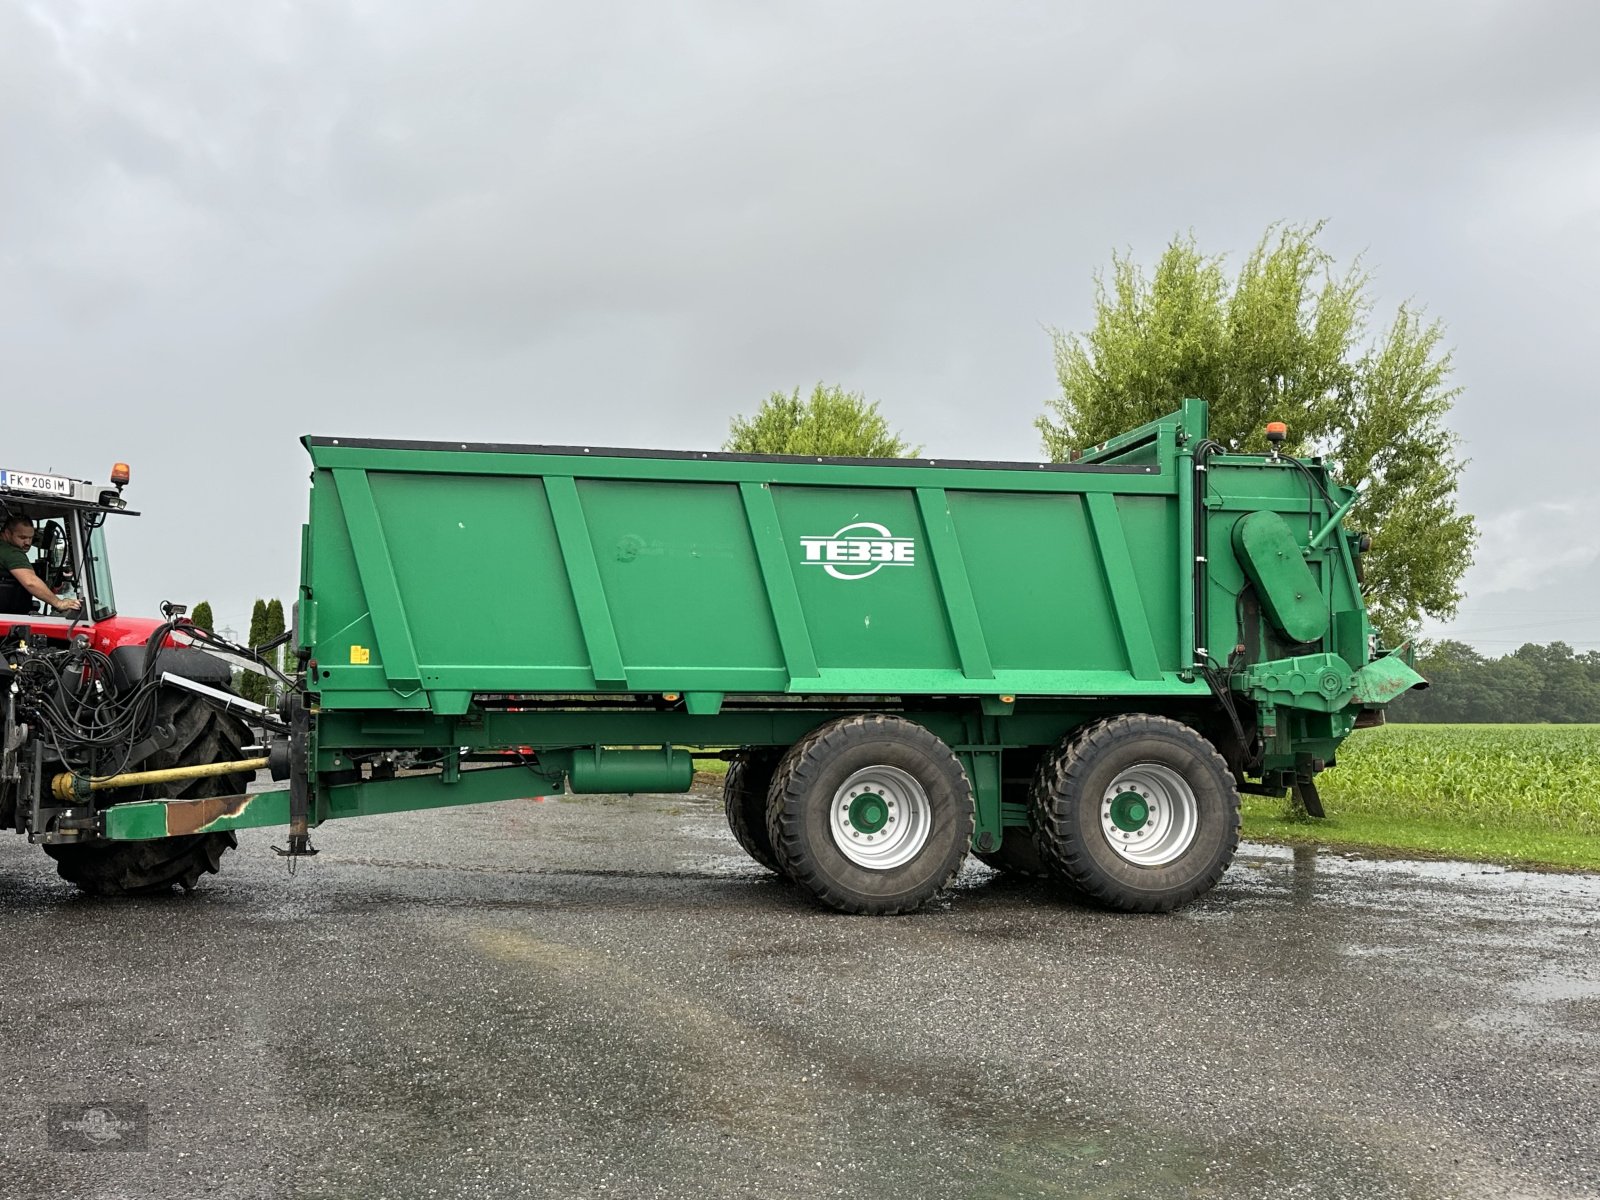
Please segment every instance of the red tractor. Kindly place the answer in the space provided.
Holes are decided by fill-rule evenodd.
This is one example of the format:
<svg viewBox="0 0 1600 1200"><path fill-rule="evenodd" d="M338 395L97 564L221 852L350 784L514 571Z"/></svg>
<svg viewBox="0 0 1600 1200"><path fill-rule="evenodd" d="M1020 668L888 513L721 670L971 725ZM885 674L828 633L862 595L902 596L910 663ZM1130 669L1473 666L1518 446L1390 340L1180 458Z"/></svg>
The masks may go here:
<svg viewBox="0 0 1600 1200"><path fill-rule="evenodd" d="M4 697L0 768L0 824L25 834L56 860L60 876L94 894L132 894L192 887L202 874L216 871L224 853L237 843L232 831L129 842L103 839L105 809L130 800L243 793L263 761L248 758L256 739L243 717L271 722L271 713L232 694L232 663L261 671L259 655L211 636L184 620L182 607L163 603L163 618L124 616L117 611L105 530L109 518L132 516L122 496L129 468L117 463L108 488L65 477L0 469L0 521L5 521L5 560L15 568L25 557L29 570L0 569L0 662L10 681ZM76 599L80 606L58 610L37 594L45 588L54 600Z"/></svg>

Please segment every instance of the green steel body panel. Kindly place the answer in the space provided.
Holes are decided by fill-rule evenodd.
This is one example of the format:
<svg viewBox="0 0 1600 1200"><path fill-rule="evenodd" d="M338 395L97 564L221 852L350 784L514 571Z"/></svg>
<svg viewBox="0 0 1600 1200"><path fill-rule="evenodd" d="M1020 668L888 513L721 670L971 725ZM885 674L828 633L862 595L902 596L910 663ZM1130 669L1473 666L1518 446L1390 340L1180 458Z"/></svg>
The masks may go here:
<svg viewBox="0 0 1600 1200"><path fill-rule="evenodd" d="M1173 543L1175 477L1155 467L1053 471L603 458L575 462L563 455L359 447L313 442L312 512L299 618L303 643L319 667L313 683L323 707L441 709L436 693L644 691L748 693L919 692L1093 694L1105 691L1192 691L1179 650L1176 566L1163 550Z"/></svg>

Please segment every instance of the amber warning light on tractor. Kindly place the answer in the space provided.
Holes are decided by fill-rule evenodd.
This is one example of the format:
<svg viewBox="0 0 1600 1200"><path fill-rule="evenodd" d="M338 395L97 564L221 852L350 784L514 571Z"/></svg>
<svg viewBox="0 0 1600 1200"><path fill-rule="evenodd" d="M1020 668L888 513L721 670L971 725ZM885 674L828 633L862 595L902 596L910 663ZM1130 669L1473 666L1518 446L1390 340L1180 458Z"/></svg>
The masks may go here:
<svg viewBox="0 0 1600 1200"><path fill-rule="evenodd" d="M110 482L120 489L128 484L130 480L130 469L127 463L119 462L114 464L110 474Z"/></svg>

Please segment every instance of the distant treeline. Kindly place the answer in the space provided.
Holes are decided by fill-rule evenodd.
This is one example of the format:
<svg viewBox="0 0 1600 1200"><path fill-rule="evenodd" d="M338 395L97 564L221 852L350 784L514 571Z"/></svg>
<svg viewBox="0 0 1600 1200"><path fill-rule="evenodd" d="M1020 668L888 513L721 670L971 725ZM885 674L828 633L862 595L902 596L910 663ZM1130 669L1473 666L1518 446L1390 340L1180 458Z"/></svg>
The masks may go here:
<svg viewBox="0 0 1600 1200"><path fill-rule="evenodd" d="M1432 723L1600 723L1600 651L1576 655L1570 646L1559 641L1544 645L1528 644L1499 658L1486 658L1466 643L1448 640L1432 643L1417 661L1417 669L1431 682L1429 689L1411 692L1389 706L1389 721Z"/></svg>

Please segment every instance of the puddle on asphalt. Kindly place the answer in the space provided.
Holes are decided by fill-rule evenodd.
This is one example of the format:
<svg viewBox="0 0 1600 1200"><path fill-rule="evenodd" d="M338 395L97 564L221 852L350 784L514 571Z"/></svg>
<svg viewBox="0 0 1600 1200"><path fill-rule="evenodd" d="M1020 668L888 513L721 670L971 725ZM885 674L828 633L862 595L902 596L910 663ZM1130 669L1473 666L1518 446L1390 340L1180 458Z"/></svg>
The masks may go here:
<svg viewBox="0 0 1600 1200"><path fill-rule="evenodd" d="M1600 980L1572 975L1569 967L1553 972L1542 972L1532 977L1506 983L1504 987L1504 1004L1488 1007L1470 1016L1467 1021L1469 1028L1545 1040L1557 1039L1570 1045L1600 1050Z"/></svg>
<svg viewBox="0 0 1600 1200"><path fill-rule="evenodd" d="M1478 862L1398 858L1377 858L1345 850L1326 849L1318 846L1287 846L1242 842L1235 862L1255 860L1317 866L1335 872L1345 872L1373 877L1402 876L1446 882L1511 877L1533 884L1541 882L1553 885L1552 894L1560 894L1559 885L1569 884L1580 890L1587 889L1589 894L1600 895L1600 874L1542 872Z"/></svg>
<svg viewBox="0 0 1600 1200"><path fill-rule="evenodd" d="M1515 897L1517 903L1567 905L1590 911L1600 905L1600 875L1543 873L1480 863L1398 859L1376 859L1310 846L1278 846L1244 842L1221 886L1250 885L1253 879L1282 880L1287 870L1292 897L1299 902L1339 903L1354 899L1365 907L1412 909L1420 896ZM1324 882L1358 885L1351 889L1319 887ZM1386 897L1380 894L1384 889L1395 889Z"/></svg>
<svg viewBox="0 0 1600 1200"><path fill-rule="evenodd" d="M1332 952L1341 957L1405 973L1428 986L1455 992L1468 1030L1523 1038L1552 1039L1578 1049L1600 1048L1600 876L1544 873L1476 863L1373 859L1304 847L1250 845L1245 846L1218 891L1232 887L1238 903L1195 906L1213 919L1253 919L1266 910L1304 912L1333 935ZM1363 917L1358 924L1330 924L1335 914L1359 910ZM1361 940L1345 940L1356 930Z"/></svg>
<svg viewBox="0 0 1600 1200"><path fill-rule="evenodd" d="M1600 999L1600 978L1576 976L1566 969L1556 969L1512 984L1512 991L1528 1002L1543 1004L1586 1001Z"/></svg>

